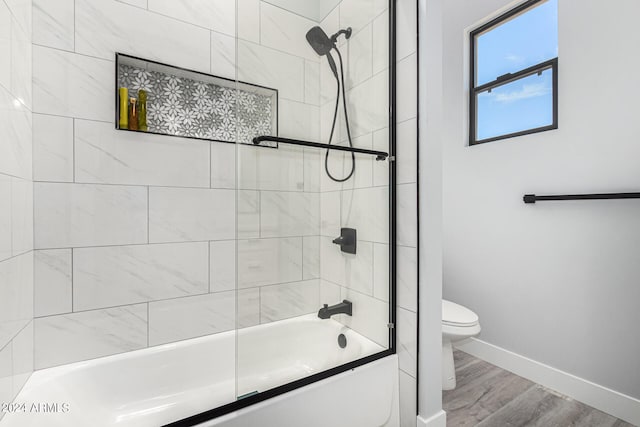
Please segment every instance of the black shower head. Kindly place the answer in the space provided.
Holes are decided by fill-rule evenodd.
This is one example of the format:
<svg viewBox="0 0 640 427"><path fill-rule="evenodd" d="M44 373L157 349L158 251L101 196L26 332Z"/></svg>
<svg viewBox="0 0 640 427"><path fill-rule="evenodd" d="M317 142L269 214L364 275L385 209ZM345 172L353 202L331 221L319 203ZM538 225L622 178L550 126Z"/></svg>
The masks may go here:
<svg viewBox="0 0 640 427"><path fill-rule="evenodd" d="M336 79L339 80L337 68L336 64L330 52L335 47L335 43L330 39L321 27L315 26L308 31L306 35L306 39L317 54L321 56L326 55L329 65Z"/></svg>
<svg viewBox="0 0 640 427"><path fill-rule="evenodd" d="M321 27L315 26L309 30L306 34L306 38L309 43L318 55L322 56L328 54L334 46L334 44Z"/></svg>

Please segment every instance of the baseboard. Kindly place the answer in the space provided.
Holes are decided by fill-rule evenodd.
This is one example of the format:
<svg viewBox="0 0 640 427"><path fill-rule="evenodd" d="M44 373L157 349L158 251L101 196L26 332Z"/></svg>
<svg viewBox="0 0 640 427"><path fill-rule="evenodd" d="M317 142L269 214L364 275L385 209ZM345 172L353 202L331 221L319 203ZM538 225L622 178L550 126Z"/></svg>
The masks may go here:
<svg viewBox="0 0 640 427"><path fill-rule="evenodd" d="M446 412L442 410L434 415L426 419L419 415L417 418L417 427L446 427Z"/></svg>
<svg viewBox="0 0 640 427"><path fill-rule="evenodd" d="M640 400L631 397L546 365L478 339L473 338L456 347L461 350L472 355L541 385L565 395L632 424L640 426Z"/></svg>

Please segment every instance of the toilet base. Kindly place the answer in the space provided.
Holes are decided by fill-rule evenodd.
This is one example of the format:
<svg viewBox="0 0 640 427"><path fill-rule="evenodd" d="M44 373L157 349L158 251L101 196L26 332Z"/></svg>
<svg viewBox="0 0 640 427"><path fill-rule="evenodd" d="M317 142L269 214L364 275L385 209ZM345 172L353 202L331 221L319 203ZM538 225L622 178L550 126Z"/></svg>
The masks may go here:
<svg viewBox="0 0 640 427"><path fill-rule="evenodd" d="M455 389L456 385L456 377L452 345L451 341L448 339L443 339L442 354L442 390L451 390Z"/></svg>

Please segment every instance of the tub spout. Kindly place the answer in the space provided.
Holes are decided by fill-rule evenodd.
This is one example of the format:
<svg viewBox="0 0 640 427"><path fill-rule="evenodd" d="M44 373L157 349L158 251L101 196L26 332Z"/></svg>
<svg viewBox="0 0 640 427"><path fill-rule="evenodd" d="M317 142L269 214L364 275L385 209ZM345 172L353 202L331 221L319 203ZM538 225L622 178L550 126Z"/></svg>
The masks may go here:
<svg viewBox="0 0 640 427"><path fill-rule="evenodd" d="M346 314L352 317L352 302L347 300L343 300L343 302L330 306L326 303L319 311L317 316L321 319L328 319L332 316L338 314Z"/></svg>

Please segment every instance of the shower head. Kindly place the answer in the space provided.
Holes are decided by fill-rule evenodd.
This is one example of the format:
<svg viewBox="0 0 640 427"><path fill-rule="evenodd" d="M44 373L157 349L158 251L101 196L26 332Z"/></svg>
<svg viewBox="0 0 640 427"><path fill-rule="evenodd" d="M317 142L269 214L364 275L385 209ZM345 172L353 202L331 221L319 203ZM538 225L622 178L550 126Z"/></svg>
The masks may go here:
<svg viewBox="0 0 640 427"><path fill-rule="evenodd" d="M320 56L326 56L330 67L337 81L339 81L338 73L336 64L330 52L335 47L335 43L330 39L321 27L315 26L308 31L306 35L307 40L316 53Z"/></svg>
<svg viewBox="0 0 640 427"><path fill-rule="evenodd" d="M311 46L319 56L327 55L335 45L320 26L315 26L309 30L306 34L306 38Z"/></svg>

